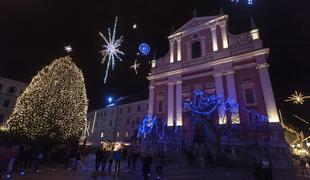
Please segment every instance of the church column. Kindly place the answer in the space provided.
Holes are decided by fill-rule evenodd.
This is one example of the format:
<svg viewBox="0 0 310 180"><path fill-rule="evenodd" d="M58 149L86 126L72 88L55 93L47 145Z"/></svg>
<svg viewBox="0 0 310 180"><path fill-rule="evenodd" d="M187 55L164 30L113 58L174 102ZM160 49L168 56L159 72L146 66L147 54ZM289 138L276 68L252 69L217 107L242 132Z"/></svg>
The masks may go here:
<svg viewBox="0 0 310 180"><path fill-rule="evenodd" d="M168 108L167 117L167 126L173 126L173 122L174 108L174 83L170 82L168 82L168 106L167 110Z"/></svg>
<svg viewBox="0 0 310 180"><path fill-rule="evenodd" d="M205 56L206 54L206 37L204 36L202 37L201 38L201 51L202 49L201 53L202 51L202 56Z"/></svg>
<svg viewBox="0 0 310 180"><path fill-rule="evenodd" d="M148 109L148 113L152 115L153 114L154 100L154 90L155 86L153 85L155 84L154 81L155 80L151 80L149 87L149 98Z"/></svg>
<svg viewBox="0 0 310 180"><path fill-rule="evenodd" d="M214 76L215 79L216 93L217 96L222 96L224 97L223 78L222 80L223 73L221 72L215 72L213 76ZM219 118L219 124L226 124L227 120L227 118L225 112L224 113L219 111L218 110Z"/></svg>
<svg viewBox="0 0 310 180"><path fill-rule="evenodd" d="M234 101L237 102L236 90L234 76L235 71L233 69L228 69L230 70L226 70L225 75L226 73L227 90L228 92L228 97L233 98ZM235 111L232 115L231 113L231 123L234 124L239 124L240 122L239 114L239 110L237 109L232 109Z"/></svg>
<svg viewBox="0 0 310 180"><path fill-rule="evenodd" d="M223 48L226 49L224 48L228 48L228 40L227 35L226 22L224 21L225 22L221 22L220 25L222 40Z"/></svg>
<svg viewBox="0 0 310 180"><path fill-rule="evenodd" d="M257 64L256 69L258 69L260 80L263 92L264 99L269 122L279 122L279 119L275 102L274 96L270 79L268 71L268 63L264 62L264 63Z"/></svg>
<svg viewBox="0 0 310 180"><path fill-rule="evenodd" d="M181 37L177 37L176 41L177 39L177 61L181 61Z"/></svg>
<svg viewBox="0 0 310 180"><path fill-rule="evenodd" d="M213 25L210 27L212 36L212 41L213 51L217 51L218 49L217 36L216 29L216 25Z"/></svg>
<svg viewBox="0 0 310 180"><path fill-rule="evenodd" d="M183 108L182 101L182 80L176 82L176 126L181 126L183 125L182 118L182 112Z"/></svg>
<svg viewBox="0 0 310 180"><path fill-rule="evenodd" d="M174 39L170 39L170 63L173 63L174 61Z"/></svg>

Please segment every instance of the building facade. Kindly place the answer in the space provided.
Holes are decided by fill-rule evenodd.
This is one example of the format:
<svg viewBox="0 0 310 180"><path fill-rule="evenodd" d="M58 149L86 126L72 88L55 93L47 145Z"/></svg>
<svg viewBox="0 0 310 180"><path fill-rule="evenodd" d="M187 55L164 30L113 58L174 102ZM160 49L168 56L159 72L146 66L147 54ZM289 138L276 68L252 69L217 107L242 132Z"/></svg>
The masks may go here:
<svg viewBox="0 0 310 180"><path fill-rule="evenodd" d="M2 77L0 77L0 124L4 123L8 117L9 117L13 110L15 106L16 101L18 97L23 91L25 88L27 84L22 82L17 81L10 79Z"/></svg>
<svg viewBox="0 0 310 180"><path fill-rule="evenodd" d="M138 100L129 96L130 97L121 98L112 104L105 108L94 111L87 114L88 126L88 132L86 132L89 139L94 145L100 145L101 141L124 142L131 142L134 138L136 134L136 130L139 123L144 117L147 113L148 109L148 100Z"/></svg>
<svg viewBox="0 0 310 180"><path fill-rule="evenodd" d="M226 151L229 151L233 154L244 150L244 145L254 143L269 147L268 153L278 157L273 163L286 166L288 151L287 145L284 139L282 127L280 128L278 115L268 71L268 64L266 59L269 53L269 49L263 47L263 43L259 36L259 31L252 23L252 30L247 33L233 35L228 32L227 23L228 15L218 15L220 16L200 17L195 17L168 37L170 45L169 52L163 57L152 60L152 67L151 72L147 79L150 81L149 90L149 113L157 116L161 119L166 122L168 127L181 127L183 131L180 140L187 142L195 142L199 136L207 136L202 140L206 142L209 137L205 134L207 130L200 130L200 127L194 124L189 112L186 112L183 108L183 103L193 98L193 90L200 90L209 95L219 95L232 98L239 104L238 113L233 115L228 112L223 116L216 112L212 117L212 122L218 127L229 124L231 124L242 129L241 137L233 139L231 135L229 140L221 142L223 147L229 143L230 149ZM268 117L268 133L252 129L251 125L257 123L258 119L252 112L257 112ZM197 135L198 131L202 134Z"/></svg>

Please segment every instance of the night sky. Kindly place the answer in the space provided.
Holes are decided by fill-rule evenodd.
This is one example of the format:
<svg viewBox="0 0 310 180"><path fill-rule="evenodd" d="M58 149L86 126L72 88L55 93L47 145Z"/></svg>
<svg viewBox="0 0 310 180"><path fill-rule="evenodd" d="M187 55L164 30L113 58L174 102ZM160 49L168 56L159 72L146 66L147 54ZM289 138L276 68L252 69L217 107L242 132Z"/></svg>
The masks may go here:
<svg viewBox="0 0 310 180"><path fill-rule="evenodd" d="M310 121L310 99L303 105L295 105L283 101L296 90L310 96L310 58L309 54L310 48L310 18L308 6L302 3L297 3L290 1L254 0L254 5L250 6L243 0L238 5L222 0L193 0L189 1L171 0L96 0L89 1L67 0L0 0L0 76L9 78L29 83L33 76L40 70L54 59L66 55L63 49L65 45L71 44L73 51L71 55L78 66L83 71L86 81L87 94L90 101L89 111L103 107L106 103L107 96L119 97L147 91L148 83L146 79L150 67L148 63L151 58L155 48L159 57L166 54L168 50L168 42L167 37L170 33L183 25L193 17L192 13L195 8L198 12L198 16L218 15L220 6L224 8L224 13L229 15L229 32L235 34L250 31L250 17L252 16L260 30L261 38L264 42L264 46L271 49L269 58L271 78L278 106L284 114L287 121L291 123L306 127L307 125L291 117L293 113ZM125 40L121 48L126 54L124 63L117 62L116 70L111 73L107 83L103 84L105 66L100 64L101 58L99 53L103 40L98 36L99 31L106 35L108 27L112 26L117 15L119 17L118 36L123 35ZM147 56L137 56L138 47L141 42L147 42L152 47L152 53ZM142 64L139 75L135 75L134 71L129 69L136 57ZM136 29L131 28L135 22L139 28Z"/></svg>

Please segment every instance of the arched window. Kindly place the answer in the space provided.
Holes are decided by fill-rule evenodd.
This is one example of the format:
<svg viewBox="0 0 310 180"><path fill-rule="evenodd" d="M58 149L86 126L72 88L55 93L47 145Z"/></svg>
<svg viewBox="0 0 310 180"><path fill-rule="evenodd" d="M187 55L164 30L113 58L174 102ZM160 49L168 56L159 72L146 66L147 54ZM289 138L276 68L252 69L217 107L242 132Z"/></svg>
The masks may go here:
<svg viewBox="0 0 310 180"><path fill-rule="evenodd" d="M192 56L193 60L195 58L197 58L201 56L201 46L200 41L197 41L193 43L192 46Z"/></svg>

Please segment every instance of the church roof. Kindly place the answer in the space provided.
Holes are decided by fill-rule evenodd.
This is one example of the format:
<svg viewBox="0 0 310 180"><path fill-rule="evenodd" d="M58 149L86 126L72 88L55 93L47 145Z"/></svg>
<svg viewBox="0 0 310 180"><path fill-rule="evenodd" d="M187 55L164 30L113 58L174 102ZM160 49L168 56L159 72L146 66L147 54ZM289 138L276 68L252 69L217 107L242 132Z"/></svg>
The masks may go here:
<svg viewBox="0 0 310 180"><path fill-rule="evenodd" d="M179 33L192 28L209 22L210 21L217 19L220 17L224 16L226 15L218 15L214 16L199 17L195 17L193 18L181 27L175 31L171 34L172 36Z"/></svg>

